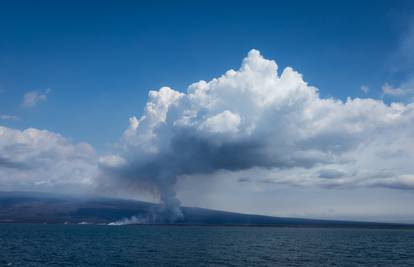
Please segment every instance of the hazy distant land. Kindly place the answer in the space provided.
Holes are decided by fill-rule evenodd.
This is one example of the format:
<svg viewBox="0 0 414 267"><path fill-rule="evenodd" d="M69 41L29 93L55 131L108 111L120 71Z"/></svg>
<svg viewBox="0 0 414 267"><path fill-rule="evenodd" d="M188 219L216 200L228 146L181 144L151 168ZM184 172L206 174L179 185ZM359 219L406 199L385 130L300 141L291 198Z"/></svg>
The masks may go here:
<svg viewBox="0 0 414 267"><path fill-rule="evenodd" d="M184 218L171 223L165 220L160 205L140 201L105 198L89 198L62 196L42 193L12 192L0 192L0 223L22 223L81 224L162 224L189 225L234 225L283 226L297 227L301 226L320 227L358 227L391 228L414 228L414 225L381 223L341 221L277 217L255 215L251 215L190 207L182 207Z"/></svg>

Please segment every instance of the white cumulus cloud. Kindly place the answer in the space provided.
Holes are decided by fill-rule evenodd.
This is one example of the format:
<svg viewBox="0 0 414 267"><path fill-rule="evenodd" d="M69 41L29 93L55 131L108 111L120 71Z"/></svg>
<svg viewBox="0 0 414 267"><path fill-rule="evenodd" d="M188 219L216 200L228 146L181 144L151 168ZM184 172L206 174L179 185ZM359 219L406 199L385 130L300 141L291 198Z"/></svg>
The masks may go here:
<svg viewBox="0 0 414 267"><path fill-rule="evenodd" d="M49 131L30 128L22 131L20 130L0 126L0 186L2 190L58 191L63 192L67 191L78 192L92 186L97 173L96 155L93 148L88 143L82 143L74 144L60 135Z"/></svg>

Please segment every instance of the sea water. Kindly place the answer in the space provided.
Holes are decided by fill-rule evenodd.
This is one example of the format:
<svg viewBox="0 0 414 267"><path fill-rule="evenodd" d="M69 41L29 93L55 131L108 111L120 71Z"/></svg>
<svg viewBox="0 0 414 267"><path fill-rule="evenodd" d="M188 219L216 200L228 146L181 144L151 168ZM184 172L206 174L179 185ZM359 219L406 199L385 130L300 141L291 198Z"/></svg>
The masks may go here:
<svg viewBox="0 0 414 267"><path fill-rule="evenodd" d="M311 228L246 227L206 226L162 226L140 225L118 226L96 225L52 225L30 224L0 224L0 266L311 266L414 266L414 230L382 229Z"/></svg>

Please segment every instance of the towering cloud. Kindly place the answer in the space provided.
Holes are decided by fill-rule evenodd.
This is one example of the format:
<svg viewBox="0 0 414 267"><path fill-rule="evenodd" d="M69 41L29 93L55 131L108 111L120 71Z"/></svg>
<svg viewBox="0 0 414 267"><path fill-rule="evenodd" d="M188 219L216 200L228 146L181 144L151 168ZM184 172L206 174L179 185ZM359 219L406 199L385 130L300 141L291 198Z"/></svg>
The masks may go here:
<svg viewBox="0 0 414 267"><path fill-rule="evenodd" d="M184 94L165 86L158 91L151 91L143 116L130 118L130 126L125 131L121 141L121 148L118 154L100 158L100 165L106 179L102 178L106 185L120 186L129 190L148 190L158 193L172 221L180 217L179 201L176 197L174 186L180 177L214 173L221 170L226 170L243 176L243 172L255 172L257 181L300 185L341 186L377 186L407 189L414 189L414 142L414 104L393 103L389 105L375 99L348 99L344 101L331 98L321 99L317 89L303 81L301 74L288 67L278 74L277 64L273 61L264 59L257 50L250 50L239 71L229 70L222 76L209 82L201 81L191 84ZM250 180L242 178L243 183Z"/></svg>

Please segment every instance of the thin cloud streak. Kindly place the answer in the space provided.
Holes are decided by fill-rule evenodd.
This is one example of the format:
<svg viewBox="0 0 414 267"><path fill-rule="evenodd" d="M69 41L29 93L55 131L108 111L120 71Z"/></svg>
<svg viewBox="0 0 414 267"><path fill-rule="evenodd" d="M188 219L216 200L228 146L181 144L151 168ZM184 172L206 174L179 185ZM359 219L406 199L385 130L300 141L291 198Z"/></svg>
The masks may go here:
<svg viewBox="0 0 414 267"><path fill-rule="evenodd" d="M25 108L32 108L38 105L39 103L44 102L46 101L49 93L50 93L50 89L48 89L43 92L35 91L30 91L24 94L23 99L21 105Z"/></svg>

